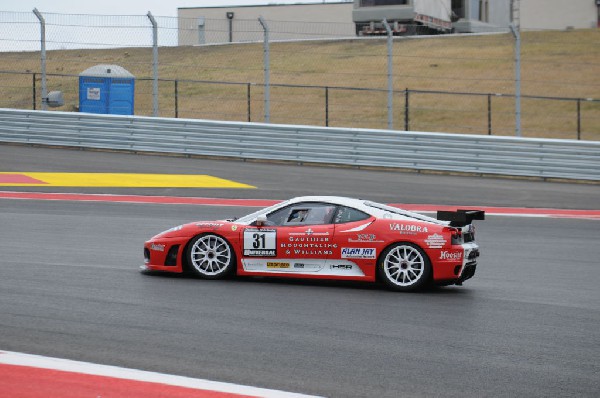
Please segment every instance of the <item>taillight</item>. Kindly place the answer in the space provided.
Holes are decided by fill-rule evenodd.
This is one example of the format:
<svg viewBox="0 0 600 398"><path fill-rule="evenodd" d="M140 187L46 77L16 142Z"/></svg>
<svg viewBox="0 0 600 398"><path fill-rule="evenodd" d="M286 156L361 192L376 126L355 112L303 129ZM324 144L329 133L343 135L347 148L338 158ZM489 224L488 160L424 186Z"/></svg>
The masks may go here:
<svg viewBox="0 0 600 398"><path fill-rule="evenodd" d="M442 230L445 232L450 233L451 237L451 241L452 245L458 245L463 243L463 238L461 230L456 228L450 227L446 227Z"/></svg>

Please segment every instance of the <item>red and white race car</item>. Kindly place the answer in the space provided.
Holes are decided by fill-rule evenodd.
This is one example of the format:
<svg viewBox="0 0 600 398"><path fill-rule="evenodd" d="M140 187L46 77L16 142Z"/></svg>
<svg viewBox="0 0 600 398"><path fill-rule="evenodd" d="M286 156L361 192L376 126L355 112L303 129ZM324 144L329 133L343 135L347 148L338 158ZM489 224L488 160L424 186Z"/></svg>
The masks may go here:
<svg viewBox="0 0 600 398"><path fill-rule="evenodd" d="M439 211L437 219L367 200L326 196L293 198L235 220L200 221L174 227L153 237L144 244L145 271L189 272L206 279L218 279L234 274L242 276L265 276L348 280L381 281L394 290L415 290L430 284L460 284L474 275L480 248L475 241L472 220L484 220L484 212L476 210Z"/></svg>

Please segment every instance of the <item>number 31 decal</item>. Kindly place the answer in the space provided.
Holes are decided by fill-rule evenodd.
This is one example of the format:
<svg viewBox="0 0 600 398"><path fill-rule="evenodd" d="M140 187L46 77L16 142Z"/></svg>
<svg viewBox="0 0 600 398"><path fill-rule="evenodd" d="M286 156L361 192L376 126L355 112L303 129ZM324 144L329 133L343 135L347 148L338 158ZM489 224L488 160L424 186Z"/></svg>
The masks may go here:
<svg viewBox="0 0 600 398"><path fill-rule="evenodd" d="M254 241L253 242L253 248L256 249L264 249L265 247L265 243L266 239L264 233L254 233L253 236Z"/></svg>
<svg viewBox="0 0 600 398"><path fill-rule="evenodd" d="M244 247L243 254L244 256L263 257L276 257L276 230L252 229L246 229L244 232Z"/></svg>

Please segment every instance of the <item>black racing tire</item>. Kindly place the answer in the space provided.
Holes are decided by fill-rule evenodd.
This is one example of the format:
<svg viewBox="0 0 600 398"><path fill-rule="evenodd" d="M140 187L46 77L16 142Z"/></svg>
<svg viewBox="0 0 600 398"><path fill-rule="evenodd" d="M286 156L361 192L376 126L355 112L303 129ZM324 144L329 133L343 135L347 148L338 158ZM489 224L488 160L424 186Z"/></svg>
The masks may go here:
<svg viewBox="0 0 600 398"><path fill-rule="evenodd" d="M398 291L414 291L422 289L430 283L432 275L432 268L430 260L424 251L417 245L407 242L400 242L387 247L378 259L377 270L379 280L383 281L388 288Z"/></svg>
<svg viewBox="0 0 600 398"><path fill-rule="evenodd" d="M184 263L188 272L203 279L222 279L232 275L236 266L236 259L234 250L227 240L218 235L208 233L199 235L190 240L186 248L185 253L186 257Z"/></svg>

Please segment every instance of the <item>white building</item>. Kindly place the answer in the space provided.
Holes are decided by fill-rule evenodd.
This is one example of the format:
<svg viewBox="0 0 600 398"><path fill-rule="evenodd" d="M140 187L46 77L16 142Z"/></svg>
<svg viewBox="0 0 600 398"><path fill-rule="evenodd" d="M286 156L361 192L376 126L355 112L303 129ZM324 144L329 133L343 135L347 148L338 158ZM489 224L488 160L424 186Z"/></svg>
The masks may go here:
<svg viewBox="0 0 600 398"><path fill-rule="evenodd" d="M355 36L356 32L352 14L357 7L377 7L381 9L409 4L415 0L349 0L340 2L317 3L275 4L251 6L230 6L178 8L178 45L191 45L262 40L263 30L257 19L261 16L266 20L270 28L270 40L331 38ZM452 10L459 19L453 25L457 32L484 32L506 30L513 21L518 18L522 30L545 30L586 29L598 27L600 8L600 0L451 0ZM519 7L520 13L515 15L514 8L515 2Z"/></svg>
<svg viewBox="0 0 600 398"><path fill-rule="evenodd" d="M178 8L179 45L191 45L217 43L252 41L261 41L263 36L263 31L258 19L261 15L267 22L270 29L270 40L303 39L349 36L354 36L354 25L352 21L352 2L342 1L338 2L295 4L275 4L251 6L230 6Z"/></svg>
<svg viewBox="0 0 600 398"><path fill-rule="evenodd" d="M573 28L576 29L583 29L598 28L600 9L600 0L594 0L520 0L521 26L522 29L556 29L561 30Z"/></svg>
<svg viewBox="0 0 600 398"><path fill-rule="evenodd" d="M567 1L561 0L452 0L452 8L461 19L455 23L456 30L460 32L475 32L488 31L495 28L506 29L514 19L520 19L520 26L522 30L546 30L587 29L598 27L600 8L600 0L571 0ZM518 12L514 10L515 4L518 8Z"/></svg>

